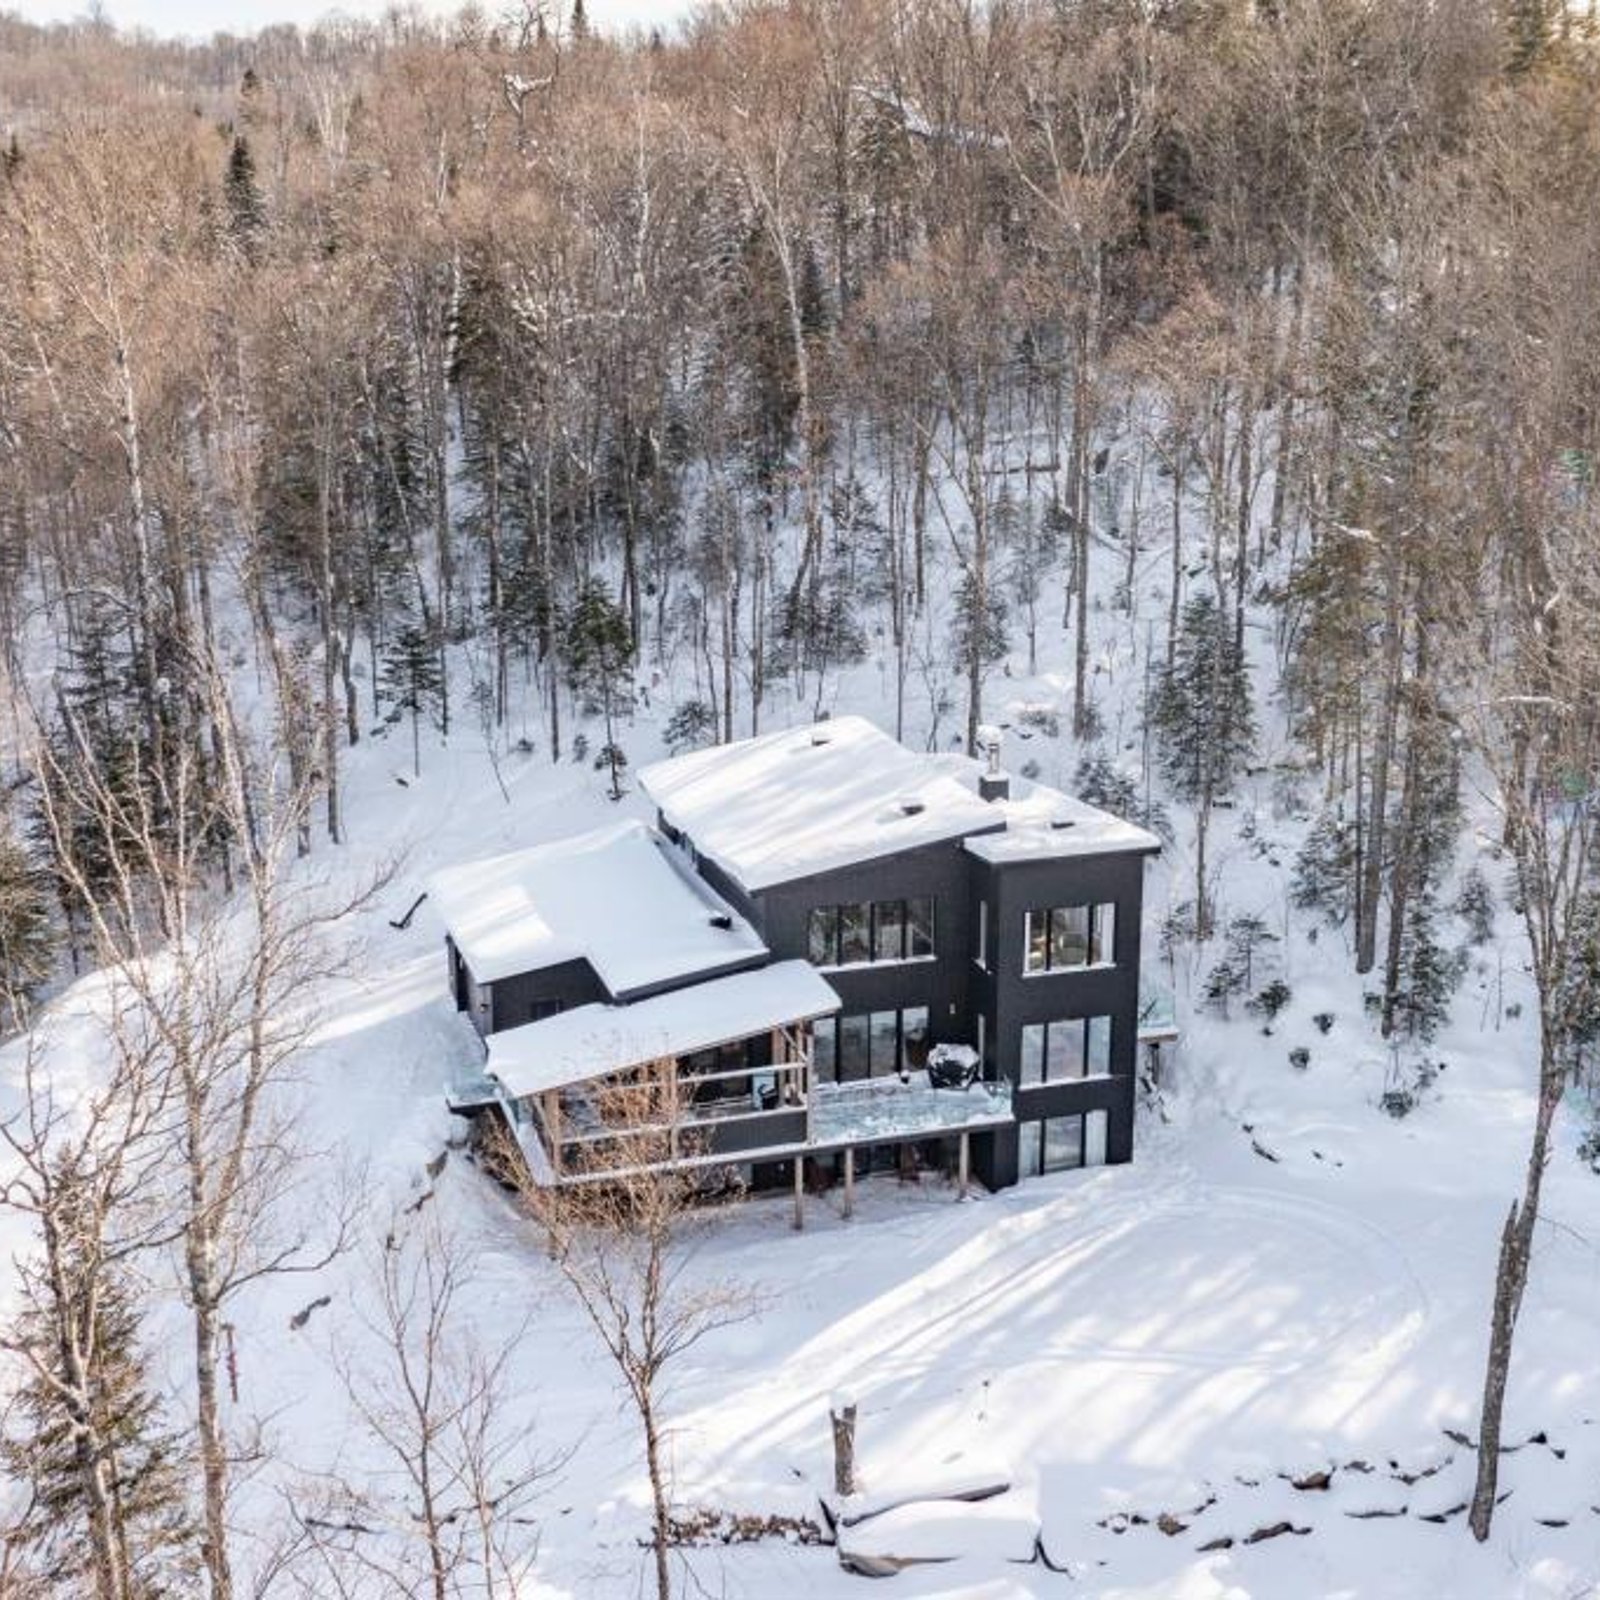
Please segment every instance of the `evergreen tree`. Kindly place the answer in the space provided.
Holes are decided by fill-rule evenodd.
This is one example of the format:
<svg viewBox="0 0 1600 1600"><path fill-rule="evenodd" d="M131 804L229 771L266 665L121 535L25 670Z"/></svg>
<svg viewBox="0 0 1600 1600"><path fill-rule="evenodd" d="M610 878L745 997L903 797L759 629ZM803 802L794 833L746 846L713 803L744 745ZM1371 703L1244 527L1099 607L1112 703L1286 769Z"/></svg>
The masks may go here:
<svg viewBox="0 0 1600 1600"><path fill-rule="evenodd" d="M1336 927L1343 925L1352 912L1355 886L1354 830L1350 824L1333 812L1324 812L1309 831L1296 857L1290 888L1291 903L1300 909L1316 912Z"/></svg>
<svg viewBox="0 0 1600 1600"><path fill-rule="evenodd" d="M1196 594L1185 606L1173 658L1159 678L1147 716L1158 740L1163 775L1179 799L1195 807L1197 844L1196 885L1196 926L1201 939L1209 933L1210 915L1205 879L1207 832L1214 803L1229 794L1245 766L1254 741L1254 717L1247 669L1232 624L1209 592Z"/></svg>
<svg viewBox="0 0 1600 1600"><path fill-rule="evenodd" d="M1437 937L1435 900L1430 892L1414 896L1407 906L1402 933L1398 985L1387 1006L1388 1031L1419 1041L1430 1041L1449 1014L1451 1000L1463 974L1462 957L1447 950Z"/></svg>
<svg viewBox="0 0 1600 1600"><path fill-rule="evenodd" d="M583 581L567 617L564 631L565 657L570 686L587 713L603 715L605 739L594 766L609 770L611 799L622 798L621 776L628 763L616 736L617 718L632 711L631 672L636 650L626 614L611 599L600 579L590 576Z"/></svg>
<svg viewBox="0 0 1600 1600"><path fill-rule="evenodd" d="M255 259L259 239L266 222L265 207L257 184L254 160L246 136L241 132L233 138L224 184L231 230L236 241L248 259Z"/></svg>
<svg viewBox="0 0 1600 1600"><path fill-rule="evenodd" d="M1248 914L1230 918L1226 932L1228 959L1240 975L1242 986L1245 990L1252 989L1260 972L1263 955L1279 941L1259 916Z"/></svg>
<svg viewBox="0 0 1600 1600"><path fill-rule="evenodd" d="M1474 864L1464 875L1451 911L1466 924L1468 947L1478 947L1489 943L1494 935L1496 905L1493 890L1481 869Z"/></svg>
<svg viewBox="0 0 1600 1600"><path fill-rule="evenodd" d="M1137 782L1132 776L1121 771L1103 754L1090 754L1081 759L1074 775L1073 792L1085 802L1137 823L1170 842L1173 836L1170 817L1164 807L1153 801L1147 804L1140 796Z"/></svg>
<svg viewBox="0 0 1600 1600"><path fill-rule="evenodd" d="M709 702L699 699L691 699L675 708L663 729L663 740L668 752L675 755L711 745L716 743L717 717L716 710Z"/></svg>
<svg viewBox="0 0 1600 1600"><path fill-rule="evenodd" d="M429 629L408 621L392 638L383 658L383 693L392 706L388 717L392 724L409 713L413 737L413 772L420 777L420 724L425 715L435 727L443 731L441 712L444 687L444 673L436 643Z"/></svg>
<svg viewBox="0 0 1600 1600"><path fill-rule="evenodd" d="M176 1435L165 1425L147 1374L137 1312L124 1271L107 1262L93 1224L75 1226L70 1201L55 1214L53 1257L30 1262L21 1274L28 1302L7 1333L6 1343L25 1354L25 1375L0 1445L0 1461L14 1480L28 1484L34 1497L19 1533L53 1592L75 1596L95 1593L91 1516L97 1516L86 1485L91 1467L105 1484L106 1520L126 1575L129 1600L145 1600L190 1590L199 1578L194 1533ZM79 1180L65 1165L55 1176L58 1193L70 1197Z"/></svg>
<svg viewBox="0 0 1600 1600"><path fill-rule="evenodd" d="M9 1026L18 1027L23 1019L19 1014L48 976L54 965L56 941L49 908L48 877L39 871L18 839L7 832L0 834L0 1010Z"/></svg>

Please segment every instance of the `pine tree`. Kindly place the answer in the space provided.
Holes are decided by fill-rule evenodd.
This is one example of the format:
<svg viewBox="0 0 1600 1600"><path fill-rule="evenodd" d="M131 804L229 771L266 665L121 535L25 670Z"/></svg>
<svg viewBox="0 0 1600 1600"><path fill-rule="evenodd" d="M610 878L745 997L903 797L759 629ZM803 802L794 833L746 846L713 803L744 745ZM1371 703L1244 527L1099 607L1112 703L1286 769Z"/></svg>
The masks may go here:
<svg viewBox="0 0 1600 1600"><path fill-rule="evenodd" d="M568 615L564 632L565 654L569 684L586 711L604 716L605 739L594 766L609 769L612 800L622 798L621 776L628 762L616 736L616 720L624 713L632 715L631 672L635 654L633 638L625 613L612 601L601 581L591 575L584 580Z"/></svg>
<svg viewBox="0 0 1600 1600"><path fill-rule="evenodd" d="M1121 771L1105 755L1091 754L1081 760L1074 774L1073 792L1085 802L1137 823L1169 842L1173 838L1171 820L1165 808L1154 802L1146 803L1140 796L1137 782L1132 776Z"/></svg>
<svg viewBox="0 0 1600 1600"><path fill-rule="evenodd" d="M94 1548L87 1477L92 1466L105 1486L106 1520L126 1577L129 1600L146 1600L191 1589L198 1579L195 1537L176 1434L166 1426L148 1377L137 1312L124 1271L106 1261L92 1226L74 1227L70 1202L54 1218L53 1256L27 1264L22 1275L28 1302L6 1335L6 1344L25 1356L25 1373L7 1431L0 1437L0 1461L14 1480L30 1485L32 1501L21 1539L55 1592L77 1596L95 1593ZM63 1166L55 1176L59 1194L70 1195L77 1177Z"/></svg>
<svg viewBox="0 0 1600 1600"><path fill-rule="evenodd" d="M49 907L48 877L38 870L22 843L8 832L0 833L0 1012L12 1028L21 1025L20 1013L48 976L54 966L56 943Z"/></svg>
<svg viewBox="0 0 1600 1600"><path fill-rule="evenodd" d="M437 645L430 630L409 620L393 637L384 655L382 685L384 694L391 704L390 722L398 721L402 715L409 714L413 737L413 772L420 777L420 725L425 714L433 726L442 730L441 712L444 676Z"/></svg>
<svg viewBox="0 0 1600 1600"><path fill-rule="evenodd" d="M225 193L233 236L248 259L255 259L259 239L266 222L265 207L257 184L254 160L246 136L241 132L233 138L225 180Z"/></svg>
<svg viewBox="0 0 1600 1600"><path fill-rule="evenodd" d="M1247 991L1255 986L1263 956L1278 940L1259 916L1248 914L1232 918L1228 923L1226 932L1228 959L1240 975L1242 986Z"/></svg>
<svg viewBox="0 0 1600 1600"><path fill-rule="evenodd" d="M1487 944L1494 936L1496 906L1494 893L1486 877L1480 868L1475 865L1464 874L1455 900L1451 908L1455 916L1466 924L1468 947L1477 947Z"/></svg>
<svg viewBox="0 0 1600 1600"><path fill-rule="evenodd" d="M1209 592L1195 595L1184 608L1173 660L1160 676L1147 717L1158 739L1163 775L1179 799L1196 807L1196 926L1201 939L1209 934L1210 914L1205 881L1207 831L1214 802L1229 794L1247 762L1254 741L1254 720L1248 672L1231 623Z"/></svg>
<svg viewBox="0 0 1600 1600"><path fill-rule="evenodd" d="M1403 929L1398 985L1387 1006L1389 1031L1416 1040L1430 1041L1448 1016L1452 998L1464 971L1461 957L1448 951L1437 938L1435 901L1430 892L1414 896L1407 906Z"/></svg>
<svg viewBox="0 0 1600 1600"><path fill-rule="evenodd" d="M1316 912L1336 927L1342 926L1351 914L1355 884L1355 858L1352 825L1333 812L1324 812L1309 831L1296 857L1290 888L1291 903L1300 909Z"/></svg>

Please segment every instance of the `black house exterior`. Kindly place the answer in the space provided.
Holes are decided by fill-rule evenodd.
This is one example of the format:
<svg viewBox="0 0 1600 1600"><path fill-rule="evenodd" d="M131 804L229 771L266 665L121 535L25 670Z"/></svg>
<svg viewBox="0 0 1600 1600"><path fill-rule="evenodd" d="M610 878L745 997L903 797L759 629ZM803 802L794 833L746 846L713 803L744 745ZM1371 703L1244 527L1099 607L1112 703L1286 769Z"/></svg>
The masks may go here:
<svg viewBox="0 0 1600 1600"><path fill-rule="evenodd" d="M874 1077L921 1065L928 1047L949 1042L978 1050L985 1078L1012 1085L1011 1124L971 1136L976 1171L991 1188L1047 1171L1131 1159L1139 1008L1140 933L1145 859L1160 848L1153 835L1048 788L1012 779L966 758L914 755L859 718L726 746L645 769L642 786L659 803L659 824L715 888L746 915L776 958L808 959L840 997L841 1013L815 1030L818 1081ZM904 807L912 828L945 836L896 848L894 813ZM800 845L765 850L751 811L770 817L770 839L801 833ZM921 902L932 935L911 946L910 908ZM808 872L808 839L819 857L851 857Z"/></svg>
<svg viewBox="0 0 1600 1600"><path fill-rule="evenodd" d="M915 755L861 718L843 718L689 754L645 769L640 784L657 808L657 845L726 925L728 951L711 942L651 973L648 959L584 954L558 936L532 943L525 955L552 959L518 972L519 939L497 940L495 918L457 912L478 924L449 945L456 1000L487 1038L489 1082L505 1103L540 1124L536 1157L561 1180L564 1106L579 1092L587 1024L598 1041L637 1021L641 1039L672 1041L671 1061L705 1111L709 1150L757 1186L794 1182L846 1180L865 1165L952 1165L996 1189L1040 1173L1131 1159L1139 1008L1139 963L1144 861L1160 844L1143 830L1041 785L1012 780L965 757ZM759 1030L703 1048L700 1036L737 1017L760 1020ZM593 1076L637 1067L609 1044L590 1064ZM495 950L493 982L472 968L473 951ZM952 1060L979 1078L971 1088L948 1087ZM458 883L454 904L477 905Z"/></svg>

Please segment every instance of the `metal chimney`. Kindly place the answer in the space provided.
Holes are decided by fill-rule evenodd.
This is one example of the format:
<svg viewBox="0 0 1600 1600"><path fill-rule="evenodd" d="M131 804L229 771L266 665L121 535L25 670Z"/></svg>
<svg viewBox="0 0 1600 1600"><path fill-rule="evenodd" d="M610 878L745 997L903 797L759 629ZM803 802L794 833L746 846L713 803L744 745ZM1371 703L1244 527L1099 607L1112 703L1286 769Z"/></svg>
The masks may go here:
<svg viewBox="0 0 1600 1600"><path fill-rule="evenodd" d="M1001 769L1002 734L998 727L983 724L977 731L978 746L986 756L987 768L979 777L979 795L986 801L1002 801L1010 798L1010 778Z"/></svg>

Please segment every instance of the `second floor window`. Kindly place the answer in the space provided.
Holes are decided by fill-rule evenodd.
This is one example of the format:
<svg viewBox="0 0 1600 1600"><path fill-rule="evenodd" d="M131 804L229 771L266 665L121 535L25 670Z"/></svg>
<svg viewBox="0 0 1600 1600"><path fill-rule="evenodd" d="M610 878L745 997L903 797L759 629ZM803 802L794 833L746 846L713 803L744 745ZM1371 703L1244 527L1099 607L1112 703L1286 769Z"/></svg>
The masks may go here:
<svg viewBox="0 0 1600 1600"><path fill-rule="evenodd" d="M1107 964L1114 961L1115 907L1112 903L1028 910L1025 915L1024 972L1029 975Z"/></svg>
<svg viewBox="0 0 1600 1600"><path fill-rule="evenodd" d="M1021 1030L1019 1080L1024 1085L1064 1081L1109 1074L1111 1070L1111 1019L1108 1015L1023 1025Z"/></svg>
<svg viewBox="0 0 1600 1600"><path fill-rule="evenodd" d="M808 930L808 956L814 966L829 967L930 958L934 953L934 900L930 897L910 898L819 907L810 912Z"/></svg>

